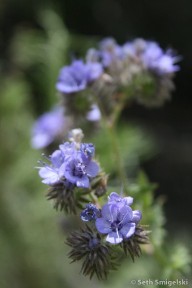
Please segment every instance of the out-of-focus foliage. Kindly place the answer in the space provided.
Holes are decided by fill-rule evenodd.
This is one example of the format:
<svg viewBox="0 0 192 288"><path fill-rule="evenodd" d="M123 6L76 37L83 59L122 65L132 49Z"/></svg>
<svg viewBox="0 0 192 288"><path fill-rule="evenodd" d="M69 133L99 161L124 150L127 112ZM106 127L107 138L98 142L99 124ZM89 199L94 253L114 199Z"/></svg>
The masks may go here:
<svg viewBox="0 0 192 288"><path fill-rule="evenodd" d="M56 102L55 93L55 85L59 70L66 61L68 48L70 43L70 38L67 31L58 15L50 10L40 12L39 14L38 21L43 30L27 29L19 29L14 37L11 48L11 53L13 62L23 73L27 73L28 77L33 81L33 88L41 99L37 99L38 103L43 106L42 109L47 109Z"/></svg>
<svg viewBox="0 0 192 288"><path fill-rule="evenodd" d="M34 287L42 288L45 287L76 287L76 281L80 281L88 287L88 281L79 275L78 268L70 265L67 256L68 249L64 244L65 236L62 232L63 217L56 215L50 204L45 200L45 192L37 176L37 172L34 168L37 164L37 160L39 157L39 152L31 149L29 145L30 141L30 128L33 121L31 105L29 96L30 90L26 82L19 78L13 78L4 79L0 91L1 97L0 101L1 121L0 131L1 135L1 182L0 205L0 252L1 256L0 261L0 287L4 288L13 287L19 288ZM77 277L75 280L73 272Z"/></svg>
<svg viewBox="0 0 192 288"><path fill-rule="evenodd" d="M156 149L152 139L148 133L143 131L135 124L120 123L118 127L117 134L120 150L121 155L124 160L124 165L126 169L130 174L129 176L131 177L134 170L138 169L140 161L141 161L150 157L156 153ZM97 133L91 139L95 144L97 148L97 156L103 168L104 166L107 173L113 173L115 169L116 165L115 164L115 160L112 147L110 141L107 137L105 129ZM104 144L103 139L106 139Z"/></svg>

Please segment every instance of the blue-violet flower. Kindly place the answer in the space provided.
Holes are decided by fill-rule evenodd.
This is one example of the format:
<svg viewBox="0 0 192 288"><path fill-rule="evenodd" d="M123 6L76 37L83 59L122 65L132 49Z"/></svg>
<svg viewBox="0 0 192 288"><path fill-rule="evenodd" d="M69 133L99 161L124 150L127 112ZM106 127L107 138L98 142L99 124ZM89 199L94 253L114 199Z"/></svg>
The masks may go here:
<svg viewBox="0 0 192 288"><path fill-rule="evenodd" d="M78 92L85 89L89 83L95 80L101 75L103 71L102 66L100 63L94 62L89 62L85 64L84 64L82 60L74 60L70 66L66 66L60 70L60 72L56 87L59 92L68 94Z"/></svg>
<svg viewBox="0 0 192 288"><path fill-rule="evenodd" d="M126 59L131 59L135 61L136 63L140 63L146 69L148 69L160 75L171 74L179 70L179 66L174 64L180 60L180 56L174 56L174 52L170 49L164 52L159 45L155 42L151 41L147 41L143 39L137 39L133 41L125 43L122 48L124 56L123 58Z"/></svg>
<svg viewBox="0 0 192 288"><path fill-rule="evenodd" d="M36 149L40 149L45 147L52 143L55 139L55 138L61 134L65 127L65 122L64 112L62 107L57 107L55 108L49 112L45 113L38 118L34 124L32 128L32 133L31 131L32 136L31 143L32 147Z"/></svg>
<svg viewBox="0 0 192 288"><path fill-rule="evenodd" d="M60 168L64 161L64 155L61 150L56 150L49 158L51 165L49 165L45 163L42 164L45 166L41 167L40 166L39 174L41 178L43 178L42 182L45 184L50 185L52 185L57 184L62 182L62 177L60 177Z"/></svg>
<svg viewBox="0 0 192 288"><path fill-rule="evenodd" d="M133 212L129 205L132 201L131 197L121 198L117 193L113 192L109 197L108 203L103 206L101 210L101 218L97 218L95 223L98 231L102 234L107 234L106 241L112 244L117 244L121 243L124 239L128 239L135 233L136 225L141 219L141 212L137 210Z"/></svg>
<svg viewBox="0 0 192 288"><path fill-rule="evenodd" d="M100 210L96 207L97 206L91 203L90 203L88 204L87 204L85 209L81 212L81 220L86 222L89 221L95 220L99 217L100 213Z"/></svg>
<svg viewBox="0 0 192 288"><path fill-rule="evenodd" d="M89 184L89 179L94 177L99 173L99 168L98 164L94 161L92 159L94 155L94 148L93 144L88 143L84 143L80 144L80 149L78 149L74 142L70 143L67 142L59 146L60 150L56 150L49 158L51 165L44 163L44 167L40 167L39 174L41 178L43 178L42 182L48 185L52 185L60 183L63 183L69 187L72 183L74 186L88 188L90 183Z"/></svg>
<svg viewBox="0 0 192 288"><path fill-rule="evenodd" d="M93 121L91 122L98 121L101 119L101 112L99 108L96 104L93 104L91 107L90 111L87 113L86 118L88 121Z"/></svg>
<svg viewBox="0 0 192 288"><path fill-rule="evenodd" d="M121 59L122 55L122 50L121 46L119 46L113 38L105 38L107 39L103 39L100 43L100 54L102 61L102 63L104 67L109 67L113 61Z"/></svg>

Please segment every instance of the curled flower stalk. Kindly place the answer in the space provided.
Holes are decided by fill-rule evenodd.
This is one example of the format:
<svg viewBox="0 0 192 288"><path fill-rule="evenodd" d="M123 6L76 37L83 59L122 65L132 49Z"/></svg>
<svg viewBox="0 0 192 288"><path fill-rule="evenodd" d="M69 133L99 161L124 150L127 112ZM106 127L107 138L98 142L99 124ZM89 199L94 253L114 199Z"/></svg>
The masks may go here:
<svg viewBox="0 0 192 288"><path fill-rule="evenodd" d="M119 265L118 257L117 256L121 247L121 253L125 255L130 255L133 260L141 255L141 251L140 244L147 244L149 241L148 237L149 231L146 231L139 223L141 219L141 212L138 210L132 210L130 206L133 202L133 197L120 197L116 192L112 192L108 198L108 202L100 209L95 205L91 203L87 204L85 208L81 213L81 219L82 221L90 224L90 226L86 225L86 228L71 234L67 240L67 244L73 249L68 253L73 262L82 259L84 259L81 270L84 275L89 275L91 279L94 274L100 279L104 276L106 277L110 270L115 267L114 264Z"/></svg>
<svg viewBox="0 0 192 288"><path fill-rule="evenodd" d="M63 210L67 213L72 213L76 214L78 209L82 209L85 204L85 208L80 212L80 218L86 225L78 231L71 233L66 242L71 248L69 255L72 262L81 260L82 264L81 271L85 276L92 278L95 274L98 279L105 279L110 271L116 268L119 264L119 249L122 255L130 255L133 260L141 255L141 249L140 245L148 243L148 233L140 223L143 214L138 210L132 210L131 206L133 202L133 197L121 197L116 192L112 192L108 197L108 201L102 206L100 199L107 191L107 175L101 171L98 163L94 160L95 148L92 143L82 143L83 135L82 129L73 129L69 134L69 142L65 142L47 158L47 162L39 162L43 165L39 169L39 174L42 179L42 182L50 187L47 196L49 200L54 200L54 207L58 210Z"/></svg>
<svg viewBox="0 0 192 288"><path fill-rule="evenodd" d="M69 258L71 258L73 262L81 260L82 264L81 272L86 276L92 278L95 273L98 279L106 279L109 271L115 269L117 265L115 263L113 259L112 251L108 244L104 243L103 242L99 233L93 231L90 227L86 226L86 227L80 230L72 233L67 239L66 244L70 246L71 250L69 253Z"/></svg>
<svg viewBox="0 0 192 288"><path fill-rule="evenodd" d="M119 117L127 104L134 101L149 108L162 105L171 98L171 93L174 88L173 77L180 68L177 64L180 59L171 49L165 51L155 42L138 39L119 45L113 38L107 38L100 42L97 48L92 48L88 50L84 60L80 59L74 59L71 64L62 68L57 79L56 88L62 100L63 109L57 109L43 116L34 126L32 144L37 149L45 147L61 136L64 130L75 126L76 122L82 126L86 127L86 121L95 122L100 122L100 127L104 128L110 143L110 148L113 152L116 176L127 195L130 189L119 143L116 130ZM110 271L116 268L119 264L119 256L130 256L133 261L141 255L141 245L149 243L149 231L140 223L145 211L136 210L132 209L133 198L119 196L116 192L112 192L106 201L108 175L101 169L99 164L95 159L95 145L83 142L83 131L78 128L72 130L69 134L68 140L59 146L45 161L40 161L39 174L43 183L49 187L47 198L54 201L55 209L79 215L84 226L77 231L71 233L67 238L66 244L70 246L69 258L74 262L80 260L82 264L81 273L92 278L95 274L98 279L105 279ZM69 124L68 123L66 119L70 119Z"/></svg>

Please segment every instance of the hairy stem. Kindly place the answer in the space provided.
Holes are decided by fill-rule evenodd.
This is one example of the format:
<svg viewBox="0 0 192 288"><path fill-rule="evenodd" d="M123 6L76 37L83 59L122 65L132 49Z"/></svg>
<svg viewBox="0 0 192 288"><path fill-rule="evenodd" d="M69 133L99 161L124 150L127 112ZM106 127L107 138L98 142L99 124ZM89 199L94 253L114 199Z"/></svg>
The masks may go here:
<svg viewBox="0 0 192 288"><path fill-rule="evenodd" d="M97 96L96 101L100 109L102 116L102 120L103 127L106 131L109 137L112 147L113 151L118 174L119 177L121 181L125 192L128 192L128 182L125 170L123 163L122 157L119 146L118 139L116 131L116 124L118 120L121 110L122 112L124 102L124 98L122 98L122 102L117 105L115 110L111 117L106 115L105 110L102 105L102 101L100 101L99 96L98 98Z"/></svg>
<svg viewBox="0 0 192 288"><path fill-rule="evenodd" d="M117 166L118 174L120 178L123 185L124 191L127 192L128 192L128 182L125 170L123 163L122 157L119 146L116 130L115 128L116 128L114 124L112 125L108 125L108 129L109 135L111 142L115 158L115 162Z"/></svg>

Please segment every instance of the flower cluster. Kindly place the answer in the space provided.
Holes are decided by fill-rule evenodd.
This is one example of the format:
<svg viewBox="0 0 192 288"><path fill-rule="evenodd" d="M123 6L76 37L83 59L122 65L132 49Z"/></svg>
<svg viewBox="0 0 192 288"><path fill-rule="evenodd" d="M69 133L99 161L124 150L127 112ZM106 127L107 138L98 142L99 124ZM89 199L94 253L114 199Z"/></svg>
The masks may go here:
<svg viewBox="0 0 192 288"><path fill-rule="evenodd" d="M40 168L39 173L40 177L44 179L41 181L45 184L52 186L63 183L67 187L75 186L85 188L89 188L90 184L90 178L94 177L98 174L99 170L98 164L91 159L94 155L94 148L93 144L89 143L81 143L78 150L75 143L66 142L59 146L59 150L54 151L52 155L50 155L49 160L51 163L50 165L45 163L43 167Z"/></svg>
<svg viewBox="0 0 192 288"><path fill-rule="evenodd" d="M82 60L74 60L71 65L61 69L58 79L56 87L59 92L64 95L73 94L73 96L79 92L87 90L87 99L93 94L100 102L102 99L107 114L111 113L119 100L122 90L124 95L128 93L128 99L136 100L141 103L147 106L158 106L164 103L165 100L170 98L170 93L174 88L172 80L174 73L180 69L177 63L180 59L171 49L164 51L156 42L139 39L127 42L122 45L117 44L113 38L107 38L100 42L99 49L92 48L87 51L85 64ZM88 102L85 109L88 109L90 104Z"/></svg>
<svg viewBox="0 0 192 288"><path fill-rule="evenodd" d="M116 192L112 192L109 197L108 203L103 206L101 212L101 218L97 218L95 224L98 231L102 234L107 234L106 241L112 244L117 244L121 243L125 239L130 238L135 232L136 225L141 219L141 212L137 210L133 211L130 206L133 200L131 197L121 198Z"/></svg>
<svg viewBox="0 0 192 288"><path fill-rule="evenodd" d="M82 129L74 129L70 131L68 138L70 142L65 142L47 158L48 162L39 162L43 165L39 169L39 174L42 179L42 182L50 187L49 191L47 195L49 199L55 200L55 208L63 211L76 214L77 207L82 209L84 202L89 202L82 211L80 216L82 221L88 224L80 230L72 233L67 239L67 243L71 248L69 255L73 262L81 260L83 261L81 270L84 275L88 275L91 279L94 274L100 279L106 278L110 270L114 270L119 263L118 256L118 248L124 256L130 255L134 262L135 257L140 257L141 251L140 244L144 244L148 243L148 234L139 223L142 217L140 210L134 210L130 207L133 202L133 197L121 197L115 191L109 195L108 200L100 210L99 198L106 193L107 177L104 172L100 171L99 164L94 160L95 148L92 143L82 143L83 135ZM95 200L92 204L90 200Z"/></svg>
<svg viewBox="0 0 192 288"><path fill-rule="evenodd" d="M74 129L69 135L70 142L66 142L58 147L60 148L55 151L47 158L49 163L39 162L43 165L39 168L39 174L42 179L42 182L50 186L50 189L48 194L48 198L57 200L54 207L66 210L68 213L68 210L75 213L76 211L75 206L79 205L79 201L85 201L84 195L90 192L92 184L91 183L92 179L103 177L99 173L99 166L97 162L93 160L95 152L95 146L91 143L81 143L83 135L81 129ZM82 193L78 194L78 192L74 189L82 189ZM75 200L75 194L78 197ZM99 187L99 181L97 186Z"/></svg>
<svg viewBox="0 0 192 288"><path fill-rule="evenodd" d="M100 43L100 51L98 52L101 56L102 62L104 66L110 68L113 62L117 65L117 61L125 66L125 62L134 62L139 64L143 66L144 68L160 74L166 74L173 73L179 70L179 67L175 63L180 59L178 56L174 56L173 52L170 49L164 52L156 42L151 41L147 41L143 39L137 39L126 43L121 46L117 44L115 40L111 38L107 38Z"/></svg>
<svg viewBox="0 0 192 288"><path fill-rule="evenodd" d="M108 69L113 76L119 72L125 68L130 68L130 71L126 71L131 72L132 68L136 74L140 69L150 70L155 73L160 75L173 73L179 70L179 66L175 65L180 59L180 57L174 55L173 51L170 49L164 52L162 48L155 42L151 41L147 41L143 39L136 39L132 41L126 43L120 46L116 42L113 38L107 38L100 42L99 50L93 49L88 50L86 58L90 61L101 61L104 68ZM135 65L134 69L131 67L131 63ZM136 65L138 66L136 69Z"/></svg>
<svg viewBox="0 0 192 288"><path fill-rule="evenodd" d="M73 261L77 261L83 258L82 270L85 275L89 274L90 279L94 273L100 278L106 277L112 265L114 258L117 265L118 261L115 256L118 248L121 248L122 253L127 256L129 253L133 261L135 257L139 257L141 253L140 244L144 244L148 243L148 237L149 231L146 231L139 223L142 216L140 210L132 210L130 206L133 202L133 197L121 197L116 192L112 192L108 198L108 202L100 209L95 205L91 203L87 204L85 208L81 213L81 220L89 224L93 227L91 228L87 225L83 230L72 233L67 239L67 243L72 249L69 254L69 256ZM98 269L99 263L104 266L102 270ZM100 256L100 251L104 249L106 252ZM94 261L92 262L93 258L90 254L94 254ZM106 238L102 237L107 234ZM105 274L100 274L104 272L105 270Z"/></svg>
<svg viewBox="0 0 192 288"><path fill-rule="evenodd" d="M174 74L180 69L177 64L180 59L171 49L165 51L155 42L142 39L136 39L120 45L112 38L106 38L100 42L98 49L92 48L88 50L85 57L86 61L80 60L73 60L71 65L65 66L61 69L57 80L56 87L57 91L62 95L62 102L63 108L55 108L41 116L35 123L32 130L32 146L36 149L42 148L47 146L55 140L60 140L62 132L72 128L75 121L81 125L85 124L86 120L94 122L101 120L101 110L108 116L116 114L115 110L123 107L127 101L136 101L148 107L161 105L172 96L170 92L174 89L173 78Z"/></svg>
<svg viewBox="0 0 192 288"><path fill-rule="evenodd" d="M176 64L181 58L175 55L171 48L164 52L159 45L155 42L142 39L137 39L126 43L121 46L117 44L114 39L109 38L104 40L100 44L100 49L95 51L95 55L99 55L106 72L111 76L117 87L117 89L125 89L125 93L129 93L132 98L147 106L158 106L164 103L165 100L170 98L170 93L174 88L172 80L174 73L178 71L180 67ZM93 56L93 51L91 55L88 51L88 55Z"/></svg>
<svg viewBox="0 0 192 288"><path fill-rule="evenodd" d="M133 202L133 197L124 197L119 196L116 192L112 192L108 198L108 202L103 206L100 212L96 206L92 204L88 204L81 214L81 219L84 221L88 221L95 220L95 225L98 232L102 234L107 234L106 241L112 244L119 244L124 240L130 238L135 232L136 226L140 221L142 217L140 210L132 210L130 206Z"/></svg>
<svg viewBox="0 0 192 288"><path fill-rule="evenodd" d="M118 118L123 109L128 101L136 101L149 107L162 105L170 97L170 93L173 89L173 76L179 69L177 63L180 59L171 49L164 51L156 42L137 39L119 46L113 38L107 38L100 42L98 49L91 48L86 52L85 61L74 59L70 65L63 67L60 71L56 86L62 100L63 109L56 109L39 118L33 129L32 136L32 145L36 148L41 148L47 146L67 128L71 128L76 124L88 128L86 120L94 122L103 119L105 129L111 130L110 135L117 161L121 162L120 156L114 133ZM69 141L62 144L47 158L47 162L41 162L39 173L43 183L49 186L47 197L55 201L54 207L69 213L77 214L77 209L81 209L80 219L87 224L79 231L71 233L66 242L71 248L69 255L73 262L82 259L82 273L91 277L95 274L100 279L106 278L108 273L118 262L116 255L120 252L120 256L130 255L133 260L141 255L140 245L148 243L148 232L140 223L142 216L141 211L132 209L133 197L120 197L115 191L110 194L107 202L103 202L103 197L107 191L108 176L100 168L99 164L94 160L95 148L93 143L82 143L83 134L81 129L73 129L69 134ZM122 181L126 186L126 181L123 168L119 165L119 173Z"/></svg>

